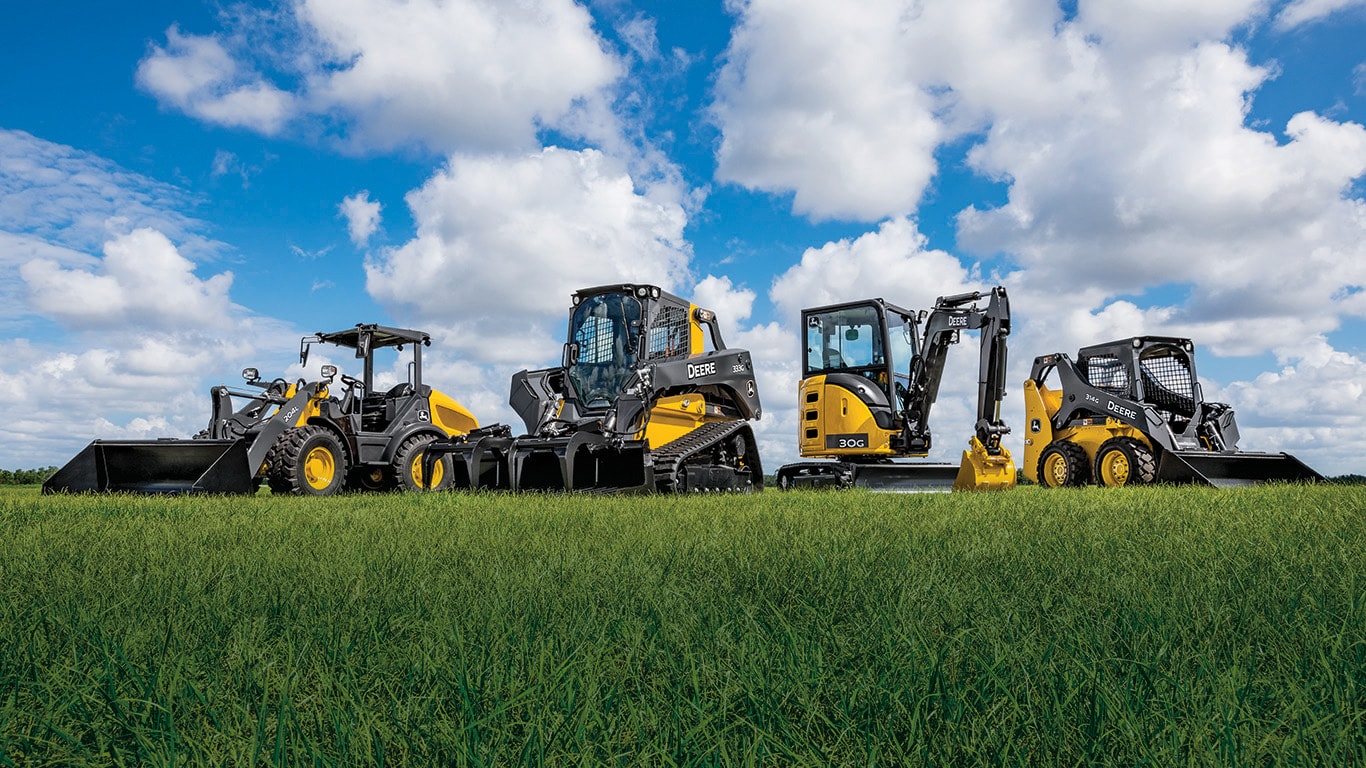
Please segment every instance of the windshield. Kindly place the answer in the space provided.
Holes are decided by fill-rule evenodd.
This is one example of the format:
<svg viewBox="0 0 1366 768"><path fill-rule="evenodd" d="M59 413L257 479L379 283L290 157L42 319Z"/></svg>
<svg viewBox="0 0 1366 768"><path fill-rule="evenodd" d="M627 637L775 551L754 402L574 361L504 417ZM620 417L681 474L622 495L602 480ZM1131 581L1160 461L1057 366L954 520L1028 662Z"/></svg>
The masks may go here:
<svg viewBox="0 0 1366 768"><path fill-rule="evenodd" d="M569 378L581 404L587 407L603 407L611 404L623 388L635 369L638 352L636 335L640 328L641 306L634 298L620 294L603 294L586 298L575 309L571 319L570 341L577 353L570 366Z"/></svg>
<svg viewBox="0 0 1366 768"><path fill-rule="evenodd" d="M863 306L810 314L807 318L807 374L855 368L885 365L881 324L878 309L872 306Z"/></svg>

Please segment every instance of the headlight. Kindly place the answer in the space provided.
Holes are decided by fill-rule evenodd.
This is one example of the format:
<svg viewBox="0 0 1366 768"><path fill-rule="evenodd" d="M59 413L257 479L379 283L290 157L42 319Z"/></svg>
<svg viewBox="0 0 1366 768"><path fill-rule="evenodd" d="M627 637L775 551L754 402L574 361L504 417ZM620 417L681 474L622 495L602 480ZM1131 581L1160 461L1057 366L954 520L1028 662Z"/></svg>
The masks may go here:
<svg viewBox="0 0 1366 768"><path fill-rule="evenodd" d="M337 367L334 365L323 365L321 368L322 377L330 380L336 376L337 372Z"/></svg>
<svg viewBox="0 0 1366 768"><path fill-rule="evenodd" d="M253 382L258 381L260 377L258 369L253 367L243 368L242 375L243 379L249 382Z"/></svg>

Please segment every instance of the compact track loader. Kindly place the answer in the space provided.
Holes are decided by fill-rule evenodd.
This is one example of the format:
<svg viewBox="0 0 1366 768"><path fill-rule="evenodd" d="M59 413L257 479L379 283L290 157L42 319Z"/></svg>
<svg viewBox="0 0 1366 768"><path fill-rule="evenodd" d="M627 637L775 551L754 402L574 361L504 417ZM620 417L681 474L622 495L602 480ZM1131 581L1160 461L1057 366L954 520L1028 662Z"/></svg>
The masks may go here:
<svg viewBox="0 0 1366 768"><path fill-rule="evenodd" d="M330 495L348 487L361 490L416 489L423 485L421 450L428 442L478 428L477 421L461 404L422 383L421 348L431 343L428 334L419 331L364 324L341 331L303 337L299 361L306 363L311 344L326 343L350 349L364 362L362 379L341 375L344 392L337 398L331 392L337 368L323 365L321 381L262 381L255 367L242 372L250 391L218 386L211 390L213 413L208 427L192 439L95 440L46 482L43 492L253 493L264 480L275 493ZM412 351L408 380L386 391L374 390L374 352L391 346L401 351L406 344ZM431 482L439 487L447 481L438 465ZM234 411L233 397L245 402Z"/></svg>
<svg viewBox="0 0 1366 768"><path fill-rule="evenodd" d="M985 296L980 291L938 298L932 311L912 311L875 298L802 310L805 344L804 369L798 392L800 456L818 460L785 465L776 472L778 487L859 487L895 491L993 490L1014 487L1017 474L1009 451L1001 446L1001 437L1010 431L998 414L1004 393L1010 310L1005 288L994 287L984 308L975 304ZM936 399L949 346L959 341L962 329L980 331L978 410L974 433L959 465L894 461L902 458L927 456L931 448L930 411Z"/></svg>
<svg viewBox="0 0 1366 768"><path fill-rule="evenodd" d="M509 403L525 422L527 434L514 438L510 426L498 425L429 444L426 451L426 466L450 460L453 488L627 492L749 491L763 488L763 472L750 420L762 416L750 352L726 347L714 314L651 285L621 284L584 289L573 294L571 314L561 367L519 372L512 378Z"/></svg>
<svg viewBox="0 0 1366 768"><path fill-rule="evenodd" d="M1231 406L1204 400L1195 369L1193 343L1187 338L1141 336L1082 348L1074 362L1065 352L1037 357L1024 387L1027 431L1023 470L1027 479L1051 487L1084 485L1093 482L1108 487L1162 482L1236 486L1269 481L1319 481L1323 477L1289 454L1238 451L1239 433ZM1046 383L1051 373L1058 373L1056 389Z"/></svg>

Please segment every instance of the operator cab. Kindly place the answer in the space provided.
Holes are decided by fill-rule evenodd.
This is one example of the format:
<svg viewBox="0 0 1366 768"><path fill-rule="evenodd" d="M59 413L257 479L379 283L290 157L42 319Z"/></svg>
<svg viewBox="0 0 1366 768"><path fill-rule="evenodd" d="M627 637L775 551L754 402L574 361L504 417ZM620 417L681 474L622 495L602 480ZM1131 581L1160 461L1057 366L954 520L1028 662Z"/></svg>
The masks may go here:
<svg viewBox="0 0 1366 768"><path fill-rule="evenodd" d="M903 408L908 394L910 362L917 352L916 317L914 313L877 300L803 310L802 319L806 332L804 379L824 374L829 381L856 392L868 405L889 408L899 399ZM876 396L866 397L868 383L875 387Z"/></svg>

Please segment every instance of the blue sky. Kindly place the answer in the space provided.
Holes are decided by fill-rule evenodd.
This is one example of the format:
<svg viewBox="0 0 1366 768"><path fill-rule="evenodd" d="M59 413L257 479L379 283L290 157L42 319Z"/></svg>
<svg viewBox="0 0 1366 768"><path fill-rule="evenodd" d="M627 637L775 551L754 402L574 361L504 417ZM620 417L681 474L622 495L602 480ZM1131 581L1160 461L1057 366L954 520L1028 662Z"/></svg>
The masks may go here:
<svg viewBox="0 0 1366 768"><path fill-rule="evenodd" d="M140 3L135 13L105 4L27 4L10 10L0 47L0 237L0 325L8 353L0 363L0 467L61 464L90 438L188 436L208 420L208 389L248 366L294 376L299 335L373 321L428 329L436 338L425 379L463 401L484 421L516 421L505 401L510 374L557 361L570 290L622 280L655 282L719 311L728 343L755 351L766 414L759 427L766 465L795 458L796 316L801 306L871 296L920 307L943 294L1004 283L1013 295L1012 384L1004 416L1021 431L1019 387L1034 356L1143 332L1194 337L1207 396L1234 404L1248 450L1289 450L1329 474L1366 470L1366 0L1046 2L1042 0L657 2L300 0L276 4ZM976 354L965 345L953 359L936 413L937 458L952 459L971 433Z"/></svg>

